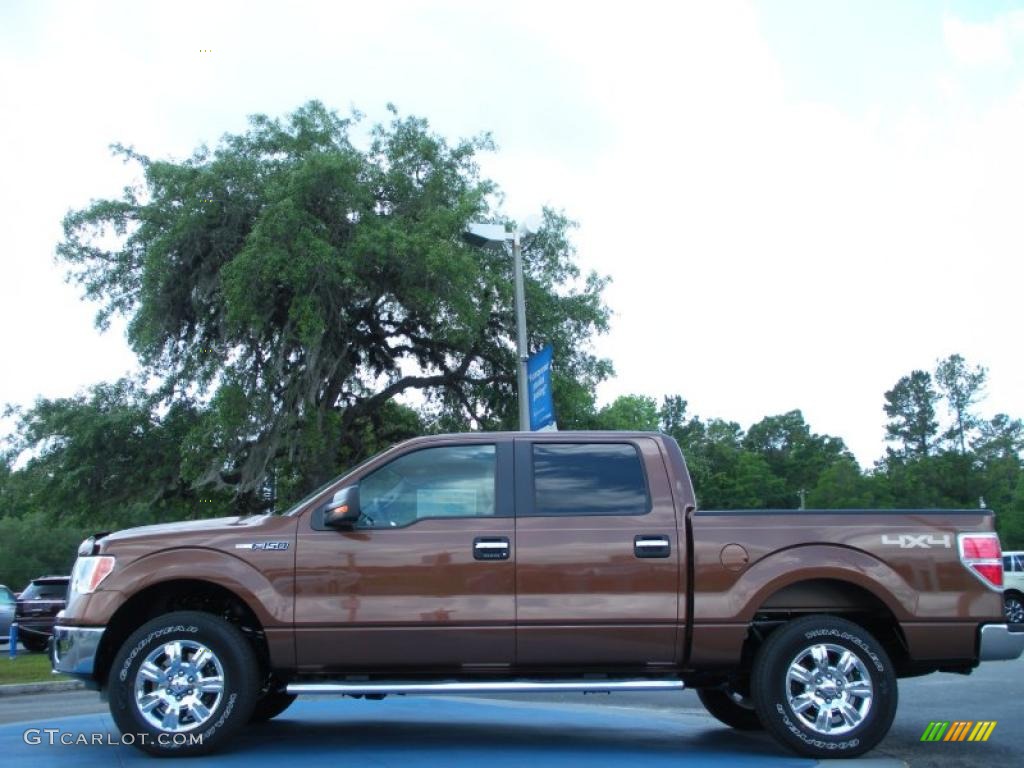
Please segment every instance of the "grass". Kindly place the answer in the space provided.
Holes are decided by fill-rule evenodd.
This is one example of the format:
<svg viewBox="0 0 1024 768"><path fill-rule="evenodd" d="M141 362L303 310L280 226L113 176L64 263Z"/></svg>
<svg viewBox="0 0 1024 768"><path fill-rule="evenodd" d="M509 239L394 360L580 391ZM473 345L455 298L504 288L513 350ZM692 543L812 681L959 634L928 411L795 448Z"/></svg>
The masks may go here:
<svg viewBox="0 0 1024 768"><path fill-rule="evenodd" d="M29 653L21 650L15 659L9 658L7 646L2 646L0 650L2 654L0 658L0 684L6 684L40 682L47 682L55 680L68 680L66 676L52 674L50 661L46 653Z"/></svg>

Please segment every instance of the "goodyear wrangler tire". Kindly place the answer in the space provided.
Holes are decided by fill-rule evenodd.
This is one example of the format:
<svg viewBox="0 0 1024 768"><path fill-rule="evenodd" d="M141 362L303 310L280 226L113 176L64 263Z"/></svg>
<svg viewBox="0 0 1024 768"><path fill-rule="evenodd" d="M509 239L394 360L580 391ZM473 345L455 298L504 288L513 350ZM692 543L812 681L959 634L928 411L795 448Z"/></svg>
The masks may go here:
<svg viewBox="0 0 1024 768"><path fill-rule="evenodd" d="M260 678L257 660L249 643L237 628L216 616L198 612L182 611L166 614L143 625L126 640L114 660L108 679L110 711L125 743L129 743L151 754L165 756L183 756L204 754L218 748L248 722L256 703Z"/></svg>
<svg viewBox="0 0 1024 768"><path fill-rule="evenodd" d="M771 634L756 654L751 683L755 707L766 730L783 744L799 754L810 757L850 757L862 754L876 746L888 732L894 718L898 699L896 676L888 655L872 635L856 624L833 616L815 615L791 621Z"/></svg>

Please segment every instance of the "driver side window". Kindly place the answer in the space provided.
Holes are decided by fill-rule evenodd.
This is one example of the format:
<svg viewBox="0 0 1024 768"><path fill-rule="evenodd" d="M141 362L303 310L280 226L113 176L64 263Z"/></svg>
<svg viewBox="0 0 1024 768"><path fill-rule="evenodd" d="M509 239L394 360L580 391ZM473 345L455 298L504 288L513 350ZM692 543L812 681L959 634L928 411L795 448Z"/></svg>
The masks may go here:
<svg viewBox="0 0 1024 768"><path fill-rule="evenodd" d="M474 444L428 448L403 455L360 480L359 489L361 515L356 527L360 529L404 527L424 519L432 518L492 516L496 514L495 496L496 450L494 444Z"/></svg>

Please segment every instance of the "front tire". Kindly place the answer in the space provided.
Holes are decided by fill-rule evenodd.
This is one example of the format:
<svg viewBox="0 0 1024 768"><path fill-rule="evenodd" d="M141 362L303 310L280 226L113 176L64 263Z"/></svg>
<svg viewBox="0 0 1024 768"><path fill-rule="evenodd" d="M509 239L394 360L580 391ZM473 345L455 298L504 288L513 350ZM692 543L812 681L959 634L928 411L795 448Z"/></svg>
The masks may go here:
<svg viewBox="0 0 1024 768"><path fill-rule="evenodd" d="M1019 594L1009 593L1004 595L1004 612L1007 622L1013 624L1019 624L1024 623L1024 600Z"/></svg>
<svg viewBox="0 0 1024 768"><path fill-rule="evenodd" d="M190 611L168 613L143 625L127 639L116 656L109 676L109 701L111 713L122 735L122 742L131 737L133 745L151 754L188 756L207 753L220 747L250 719L259 691L259 667L251 645L236 627L213 615Z"/></svg>
<svg viewBox="0 0 1024 768"><path fill-rule="evenodd" d="M767 731L797 754L815 758L857 756L875 747L887 733L895 716L898 694L895 672L887 653L873 636L861 627L847 620L831 616L817 615L794 620L776 630L759 649L753 666L752 689L756 710Z"/></svg>
<svg viewBox="0 0 1024 768"><path fill-rule="evenodd" d="M702 688L697 691L700 701L711 715L724 724L737 730L748 731L762 730L763 726L755 710L751 697L741 695L733 691L720 688Z"/></svg>

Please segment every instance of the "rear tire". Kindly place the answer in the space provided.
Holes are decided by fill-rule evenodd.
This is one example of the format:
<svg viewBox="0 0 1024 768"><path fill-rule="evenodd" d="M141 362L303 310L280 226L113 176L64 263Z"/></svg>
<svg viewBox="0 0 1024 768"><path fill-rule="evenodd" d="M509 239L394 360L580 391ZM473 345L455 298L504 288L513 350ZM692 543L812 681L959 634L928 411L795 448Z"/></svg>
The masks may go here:
<svg viewBox="0 0 1024 768"><path fill-rule="evenodd" d="M1008 623L1013 624L1019 624L1024 623L1024 600L1019 594L1013 593L1009 593L1004 595L1004 614Z"/></svg>
<svg viewBox="0 0 1024 768"><path fill-rule="evenodd" d="M194 611L167 613L143 625L127 639L115 657L109 676L109 703L112 716L122 735L122 741L157 756L188 756L208 753L220 747L248 722L256 703L261 678L254 650L237 627L213 615Z"/></svg>
<svg viewBox="0 0 1024 768"><path fill-rule="evenodd" d="M737 730L746 731L763 730L763 725L755 710L752 698L748 696L744 697L737 693L723 688L702 688L697 690L698 697L706 709L711 715L724 724Z"/></svg>
<svg viewBox="0 0 1024 768"><path fill-rule="evenodd" d="M248 722L255 723L269 721L282 713L296 700L296 695L281 691L271 691L257 702Z"/></svg>
<svg viewBox="0 0 1024 768"><path fill-rule="evenodd" d="M896 678L892 663L884 649L870 633L850 621L827 615L815 615L791 621L771 634L756 654L751 684L755 707L766 730L780 742L800 755L817 758L857 756L875 747L889 731L896 711L898 695Z"/></svg>

